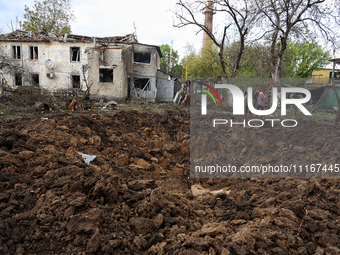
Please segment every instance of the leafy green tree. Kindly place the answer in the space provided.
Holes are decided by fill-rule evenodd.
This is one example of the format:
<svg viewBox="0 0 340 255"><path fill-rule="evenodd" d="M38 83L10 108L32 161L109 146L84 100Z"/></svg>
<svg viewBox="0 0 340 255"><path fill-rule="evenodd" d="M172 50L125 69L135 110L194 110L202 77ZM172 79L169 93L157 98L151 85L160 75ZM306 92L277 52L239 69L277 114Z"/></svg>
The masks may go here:
<svg viewBox="0 0 340 255"><path fill-rule="evenodd" d="M290 78L310 78L313 70L322 67L329 62L326 60L330 58L330 54L315 43L303 42L289 42L288 40L285 56L283 59L282 68L280 75L281 77ZM257 43L246 44L243 55L236 78L243 78L250 77L257 78L271 78L271 64L270 45ZM183 58L182 63L184 67L188 66L188 78L195 78L218 77L223 75L219 64L218 49L213 47L208 50L208 47L198 53L190 46L187 49L186 56ZM226 61L226 72L228 76L232 76L233 64L233 59L238 55L238 42L234 42L224 46L224 58Z"/></svg>
<svg viewBox="0 0 340 255"><path fill-rule="evenodd" d="M177 62L179 62L179 58L178 51L171 49L171 55L170 53L170 49L171 47L167 44L162 44L160 47L161 52L163 56L160 61L160 70L173 76L179 78L182 76L182 66ZM170 54L171 56L171 63L170 60ZM171 65L171 69L170 67L169 65Z"/></svg>
<svg viewBox="0 0 340 255"><path fill-rule="evenodd" d="M186 56L182 59L182 63L184 71L183 77L185 78L185 73L187 70L188 78L210 78L223 76L222 68L221 68L219 55L219 50L217 46L213 45L211 41L208 41L206 47L197 53L196 52L192 45L187 45L186 50Z"/></svg>
<svg viewBox="0 0 340 255"><path fill-rule="evenodd" d="M282 66L280 74L280 77L291 78L310 78L313 70L322 67L328 63L327 59L330 59L330 54L315 43L307 42L292 42L288 41L286 50L282 62ZM240 70L238 77L252 77L269 78L271 75L271 65L270 46L261 44L246 45L243 59L241 63Z"/></svg>
<svg viewBox="0 0 340 255"><path fill-rule="evenodd" d="M329 63L327 60L331 58L330 53L322 49L319 45L315 43L301 42L288 42L286 51L283 60L282 77L301 78L310 78L313 70L317 68L323 67Z"/></svg>
<svg viewBox="0 0 340 255"><path fill-rule="evenodd" d="M183 76L184 79L196 78L200 78L203 77L202 74L204 68L202 68L201 63L202 62L200 56L194 51L192 52L191 52L186 56L182 59L182 63L184 71Z"/></svg>
<svg viewBox="0 0 340 255"><path fill-rule="evenodd" d="M75 19L72 8L71 4L71 0L48 0L40 1L36 0L31 10L26 4L25 9L23 27L24 31L42 31L60 33L71 33L71 27L69 22Z"/></svg>

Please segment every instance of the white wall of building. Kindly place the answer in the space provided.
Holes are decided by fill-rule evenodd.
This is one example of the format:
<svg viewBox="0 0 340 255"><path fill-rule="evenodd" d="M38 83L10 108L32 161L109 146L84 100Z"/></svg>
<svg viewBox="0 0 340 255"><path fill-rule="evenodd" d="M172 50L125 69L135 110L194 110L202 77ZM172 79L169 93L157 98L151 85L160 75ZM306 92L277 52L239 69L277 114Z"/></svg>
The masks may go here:
<svg viewBox="0 0 340 255"><path fill-rule="evenodd" d="M23 86L28 84L32 74L39 74L39 85L43 88L53 91L60 89L68 89L72 88L72 75L80 75L80 85L85 90L85 86L83 82L83 74L80 67L87 64L87 54L84 53L86 47L89 47L84 43L74 43L53 41L55 42L0 42L0 46L9 59L12 59L14 64L16 64L24 68L25 72L23 76ZM21 47L21 59L17 60L13 59L12 46L15 45ZM73 48L76 47L80 49L80 56L79 61L71 61L71 48ZM30 59L30 46L38 47L38 59ZM6 74L5 76L7 83L11 86L16 87L14 76L13 74ZM48 59L53 61L54 65L52 69L46 68L45 63ZM53 73L53 78L48 78L46 73Z"/></svg>

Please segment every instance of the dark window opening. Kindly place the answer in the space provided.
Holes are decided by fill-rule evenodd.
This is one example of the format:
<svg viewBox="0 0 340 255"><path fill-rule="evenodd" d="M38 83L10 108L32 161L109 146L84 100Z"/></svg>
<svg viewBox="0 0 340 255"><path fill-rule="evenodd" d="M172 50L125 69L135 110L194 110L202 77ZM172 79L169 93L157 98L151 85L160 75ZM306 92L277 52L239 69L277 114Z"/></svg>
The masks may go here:
<svg viewBox="0 0 340 255"><path fill-rule="evenodd" d="M71 61L78 62L80 62L80 48L78 47L71 47Z"/></svg>
<svg viewBox="0 0 340 255"><path fill-rule="evenodd" d="M150 91L150 79L149 79L141 78L143 79L138 79L134 80L134 85L136 89L140 89L146 91Z"/></svg>
<svg viewBox="0 0 340 255"><path fill-rule="evenodd" d="M102 82L113 82L113 69L99 69L99 81Z"/></svg>
<svg viewBox="0 0 340 255"><path fill-rule="evenodd" d="M22 86L23 85L22 78L22 74L15 74L15 86Z"/></svg>
<svg viewBox="0 0 340 255"><path fill-rule="evenodd" d="M31 60L38 60L38 47L36 46L29 46L30 61Z"/></svg>
<svg viewBox="0 0 340 255"><path fill-rule="evenodd" d="M340 83L340 72L338 71L334 71L334 83ZM333 72L331 71L329 75L329 83L332 83L332 78Z"/></svg>
<svg viewBox="0 0 340 255"><path fill-rule="evenodd" d="M72 88L80 89L80 75L72 75Z"/></svg>
<svg viewBox="0 0 340 255"><path fill-rule="evenodd" d="M34 86L38 86L39 84L39 74L31 74L32 85Z"/></svg>
<svg viewBox="0 0 340 255"><path fill-rule="evenodd" d="M150 63L151 61L151 54L148 52L141 53L135 52L134 55L134 62L145 63Z"/></svg>
<svg viewBox="0 0 340 255"><path fill-rule="evenodd" d="M21 46L12 46L12 53L13 59L15 59L20 60L21 58Z"/></svg>

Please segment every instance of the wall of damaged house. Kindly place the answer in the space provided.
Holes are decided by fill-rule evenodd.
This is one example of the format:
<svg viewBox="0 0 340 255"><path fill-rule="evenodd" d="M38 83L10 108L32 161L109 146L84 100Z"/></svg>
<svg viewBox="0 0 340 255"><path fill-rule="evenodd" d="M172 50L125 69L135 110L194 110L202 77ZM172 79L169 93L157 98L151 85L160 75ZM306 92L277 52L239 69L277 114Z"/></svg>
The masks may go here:
<svg viewBox="0 0 340 255"><path fill-rule="evenodd" d="M16 87L27 85L37 85L50 91L69 89L87 89L83 75L83 69L90 87L90 93L95 96L102 96L119 99L135 97L147 98L152 102L156 102L157 92L157 71L160 65L161 52L159 46L141 44L136 41L132 34L122 37L115 37L95 38L77 35L62 35L51 33L16 31L11 33L0 35L0 43L11 62L19 66L23 66L25 73L6 73L6 80L10 86Z"/></svg>
<svg viewBox="0 0 340 255"><path fill-rule="evenodd" d="M133 50L132 56L133 60L132 61L133 65L132 70L132 96L135 97L147 98L151 102L155 102L157 94L157 71L160 65L160 57L159 53L156 48L146 45L138 44L134 44L132 48Z"/></svg>
<svg viewBox="0 0 340 255"><path fill-rule="evenodd" d="M109 46L105 47L99 47L96 49L91 50L88 54L89 74L89 84L92 84L91 89L91 94L96 95L102 97L117 99L127 98L128 94L128 80L126 59L130 58L129 52L124 46L120 47L112 47Z"/></svg>
<svg viewBox="0 0 340 255"><path fill-rule="evenodd" d="M84 52L86 47L85 43L76 43L55 41L51 42L10 42L2 41L0 43L3 50L12 61L14 64L22 66L25 73L17 72L10 74L6 74L5 78L9 86L15 87L27 85L37 85L50 91L56 91L62 89L70 89L74 88L79 89L85 89L85 84L83 84L83 74L81 70L82 65L87 65L87 56Z"/></svg>
<svg viewBox="0 0 340 255"><path fill-rule="evenodd" d="M54 64L53 68L46 68L44 64L46 74L43 78L46 83L42 83L43 87L47 85L47 90L53 91L63 89L79 89L86 90L86 86L83 80L83 66L88 64L87 55L84 50L89 46L87 44L81 43L73 43L55 42L47 44L46 59L52 60ZM51 77L46 73L52 73L54 77Z"/></svg>

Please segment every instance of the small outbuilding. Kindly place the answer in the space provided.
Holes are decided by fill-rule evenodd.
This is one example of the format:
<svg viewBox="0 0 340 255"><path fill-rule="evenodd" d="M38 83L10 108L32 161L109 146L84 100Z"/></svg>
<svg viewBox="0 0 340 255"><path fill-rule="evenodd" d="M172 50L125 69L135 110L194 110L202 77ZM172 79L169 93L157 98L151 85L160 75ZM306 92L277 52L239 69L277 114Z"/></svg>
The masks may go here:
<svg viewBox="0 0 340 255"><path fill-rule="evenodd" d="M310 89L311 95L311 99L315 109L333 109L334 107L338 107L338 105L335 93L333 88L331 85L327 85L321 87ZM340 87L337 86L336 89L337 92L340 96Z"/></svg>

